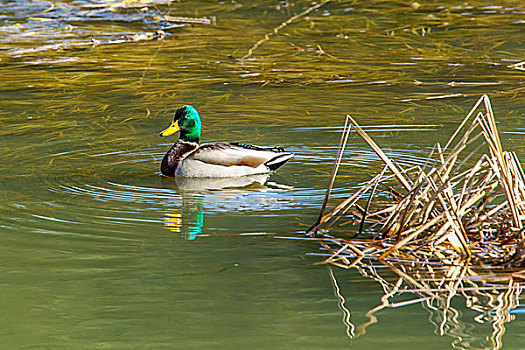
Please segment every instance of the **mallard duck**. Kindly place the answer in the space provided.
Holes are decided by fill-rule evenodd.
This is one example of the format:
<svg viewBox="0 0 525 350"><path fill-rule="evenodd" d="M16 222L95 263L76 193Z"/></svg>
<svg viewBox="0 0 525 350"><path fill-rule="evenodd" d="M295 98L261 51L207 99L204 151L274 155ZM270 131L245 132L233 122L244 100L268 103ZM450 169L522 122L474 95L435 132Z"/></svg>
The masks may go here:
<svg viewBox="0 0 525 350"><path fill-rule="evenodd" d="M295 155L286 151L281 147L263 147L238 143L228 143L224 142L210 143L199 145L201 134L201 120L198 112L192 105L185 105L178 108L175 113L174 119L170 126L159 134L163 137L168 136L180 131L180 135L178 140L165 155L161 163L161 174L168 176L201 177L232 177L266 173L278 168Z"/></svg>

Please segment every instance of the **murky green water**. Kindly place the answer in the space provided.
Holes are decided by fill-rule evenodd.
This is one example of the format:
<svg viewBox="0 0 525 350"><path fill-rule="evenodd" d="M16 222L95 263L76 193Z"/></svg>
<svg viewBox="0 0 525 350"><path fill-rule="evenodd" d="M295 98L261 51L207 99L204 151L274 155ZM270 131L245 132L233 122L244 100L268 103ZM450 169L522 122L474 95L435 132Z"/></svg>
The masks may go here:
<svg viewBox="0 0 525 350"><path fill-rule="evenodd" d="M525 319L518 313L500 327L459 296L451 301L456 314L440 321L440 313L420 303L375 311L384 293L380 284L356 271L334 270L354 331L347 325L327 267L319 264L318 243L284 238L305 237L301 232L316 220L346 114L351 113L361 124L380 126L371 132L381 146L404 164L419 164L436 141L443 141L482 93L490 94L505 145L525 160L524 73L507 67L524 59L525 7L521 1L421 1L417 10L407 2L369 1L331 1L284 27L242 60L249 48L284 21L313 5L303 1L183 2L148 4L135 8L107 7L103 1L0 1L0 239L3 249L0 260L1 343L4 349L161 349L246 348L251 349L334 348L493 348L502 342L505 349L517 349L525 345ZM178 183L159 175L159 163L172 141L157 137L179 105L193 103L203 115L205 141L223 140L283 146L297 157L269 177L247 187L228 188L208 183ZM366 145L352 136L334 193L334 203L379 169L380 162ZM165 15L190 17L216 16L217 24L176 27L151 40L111 43L125 35L135 41L169 25L154 18Z"/></svg>

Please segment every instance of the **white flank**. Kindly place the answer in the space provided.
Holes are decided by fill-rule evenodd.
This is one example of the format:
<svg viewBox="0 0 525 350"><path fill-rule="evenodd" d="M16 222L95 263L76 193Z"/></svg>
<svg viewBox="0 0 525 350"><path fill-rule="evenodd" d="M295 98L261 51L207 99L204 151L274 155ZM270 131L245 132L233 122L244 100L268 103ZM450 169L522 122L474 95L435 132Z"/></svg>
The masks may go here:
<svg viewBox="0 0 525 350"><path fill-rule="evenodd" d="M269 169L264 164L254 168L247 166L227 166L205 163L191 158L187 158L182 161L180 166L176 168L175 176L194 177L230 177L250 175L260 174L269 172Z"/></svg>

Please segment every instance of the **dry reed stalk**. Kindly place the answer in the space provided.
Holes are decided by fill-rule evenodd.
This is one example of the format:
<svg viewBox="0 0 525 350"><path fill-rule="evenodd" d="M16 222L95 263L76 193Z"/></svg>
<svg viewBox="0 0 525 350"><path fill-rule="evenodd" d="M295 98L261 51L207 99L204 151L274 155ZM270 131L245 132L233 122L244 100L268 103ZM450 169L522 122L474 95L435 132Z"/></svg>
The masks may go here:
<svg viewBox="0 0 525 350"><path fill-rule="evenodd" d="M276 27L270 32L266 34L263 38L257 41L252 47L248 49L247 53L242 57L243 60L248 58L252 55L254 50L255 50L263 43L269 40L271 35L272 36L276 34L282 29L296 20L307 15L309 13L319 8L329 2L331 0L325 0L313 5L300 13L296 15L291 17Z"/></svg>
<svg viewBox="0 0 525 350"><path fill-rule="evenodd" d="M155 19L162 20L169 22L181 23L198 24L214 24L218 21L217 20L215 16L209 17L211 18L205 17L196 18L192 17L185 17L175 16L165 15L161 18L157 18Z"/></svg>
<svg viewBox="0 0 525 350"><path fill-rule="evenodd" d="M334 182L341 162L344 150L346 146L351 129L348 124L348 118L345 122L344 129L341 138L336 159L332 171L330 180L327 189L322 207L320 213L317 223L318 224L322 223L324 211L326 207L331 191Z"/></svg>
<svg viewBox="0 0 525 350"><path fill-rule="evenodd" d="M502 149L490 101L487 95L483 95L469 112L443 148L438 142L426 161L433 166L415 167L406 170L385 154L352 117L346 116L345 127L321 212L318 221L307 231L314 234L320 229L328 229L348 213L361 222L356 236L363 233L379 239L373 242L356 240L332 240L322 245L333 254L325 261L332 264L340 257L354 256L361 258L390 259L426 259L430 257L441 262L459 257L478 261L503 262L519 252L525 232L525 176L516 154ZM358 191L337 205L328 214L324 213L350 131L350 126L370 146L385 164L384 169L361 187ZM392 195L392 203L378 202L376 193ZM382 227L377 231L371 231L369 227ZM364 208L358 203L366 199ZM525 259L512 259L522 263ZM381 183L387 190L379 189Z"/></svg>
<svg viewBox="0 0 525 350"><path fill-rule="evenodd" d="M525 61L520 62L515 64L510 65L509 68L525 71Z"/></svg>
<svg viewBox="0 0 525 350"><path fill-rule="evenodd" d="M366 133L354 119L347 115L347 120L349 120L356 130L358 134L362 137L364 141L368 143L369 145L376 153L385 163L407 190L408 190L412 187L405 178L401 172L391 160L386 155L381 149Z"/></svg>

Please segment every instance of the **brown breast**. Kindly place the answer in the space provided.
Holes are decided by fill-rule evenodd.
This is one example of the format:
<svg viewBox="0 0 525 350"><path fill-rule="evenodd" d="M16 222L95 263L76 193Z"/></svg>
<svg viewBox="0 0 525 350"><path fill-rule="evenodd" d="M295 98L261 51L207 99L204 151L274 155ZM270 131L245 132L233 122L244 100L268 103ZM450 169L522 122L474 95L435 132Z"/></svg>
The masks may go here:
<svg viewBox="0 0 525 350"><path fill-rule="evenodd" d="M188 142L178 140L165 155L161 163L161 173L164 175L173 177L176 169L182 159L190 152L194 150L200 146L196 143Z"/></svg>

